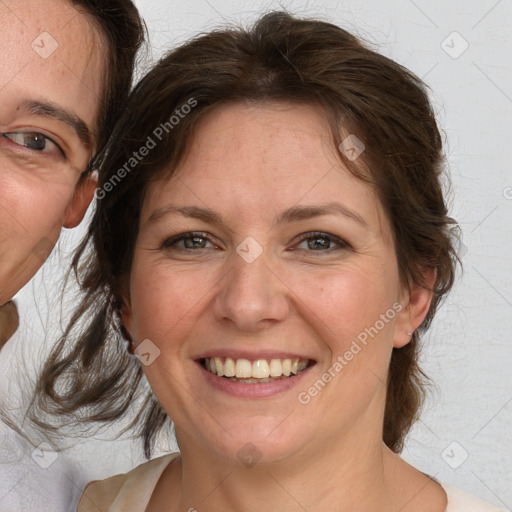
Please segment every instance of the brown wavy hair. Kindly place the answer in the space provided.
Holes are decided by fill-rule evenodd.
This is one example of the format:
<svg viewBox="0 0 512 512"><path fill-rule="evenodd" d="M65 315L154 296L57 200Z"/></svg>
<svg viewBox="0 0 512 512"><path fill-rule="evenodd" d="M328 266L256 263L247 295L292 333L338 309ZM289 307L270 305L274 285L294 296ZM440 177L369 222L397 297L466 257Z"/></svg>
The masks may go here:
<svg viewBox="0 0 512 512"><path fill-rule="evenodd" d="M250 29L226 27L198 37L167 54L136 87L101 160L100 194L92 223L74 258L73 267L82 291L81 301L62 337L47 360L39 380L31 415L42 426L57 430L62 425L112 422L131 412L130 426L142 438L146 457L150 457L158 432L172 423L148 387L139 361L126 350L126 332L119 322L119 308L127 287L144 196L151 180L174 171L194 135L194 126L209 112L231 102L287 101L320 107L331 125L333 142L338 148L344 132L355 133L367 146L357 165L340 154L341 160L353 174L374 186L391 223L401 279L404 285L423 284L422 272L427 268L436 268L431 307L422 325L405 347L393 350L389 374L382 440L396 453L402 449L405 436L416 418L424 397L425 377L418 365L419 337L429 326L439 304L453 284L457 259L450 232L455 223L448 215L441 184L443 165L442 140L428 97L426 85L410 71L373 50L346 30L327 22L297 18L281 11L263 15ZM162 140L128 173L121 170L162 124L194 101L196 107L161 134Z"/></svg>

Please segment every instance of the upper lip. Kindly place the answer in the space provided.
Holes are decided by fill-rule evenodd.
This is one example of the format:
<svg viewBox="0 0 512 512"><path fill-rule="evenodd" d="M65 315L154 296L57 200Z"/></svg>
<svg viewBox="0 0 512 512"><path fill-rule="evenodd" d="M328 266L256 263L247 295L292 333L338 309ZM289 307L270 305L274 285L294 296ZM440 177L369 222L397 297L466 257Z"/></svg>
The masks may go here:
<svg viewBox="0 0 512 512"><path fill-rule="evenodd" d="M229 349L219 349L215 350L209 350L194 358L197 360L215 357L237 359L245 359L254 361L259 360L286 359L294 359L315 361L313 358L296 353L272 350L263 350L253 351Z"/></svg>

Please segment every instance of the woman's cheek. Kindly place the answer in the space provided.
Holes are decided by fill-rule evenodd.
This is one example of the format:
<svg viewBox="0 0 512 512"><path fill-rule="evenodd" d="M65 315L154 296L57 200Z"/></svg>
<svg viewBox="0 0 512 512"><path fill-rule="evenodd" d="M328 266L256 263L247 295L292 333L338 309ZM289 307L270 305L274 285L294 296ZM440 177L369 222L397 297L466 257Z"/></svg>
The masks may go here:
<svg viewBox="0 0 512 512"><path fill-rule="evenodd" d="M214 282L210 273L203 272L199 269L187 270L176 268L164 260L155 264L145 265L143 261L138 264L136 272L132 274L131 296L133 312L140 336L147 337L151 334L157 342L165 343L165 339L173 332L183 330L189 322L194 310L201 307L202 302L208 300L208 291L213 292Z"/></svg>
<svg viewBox="0 0 512 512"><path fill-rule="evenodd" d="M379 289L379 276L360 269L354 266L348 268L346 266L339 269L332 269L328 271L295 274L300 278L290 276L290 279L295 279L292 288L301 303L308 307L333 333L351 331L366 323L375 316L384 303L381 291Z"/></svg>

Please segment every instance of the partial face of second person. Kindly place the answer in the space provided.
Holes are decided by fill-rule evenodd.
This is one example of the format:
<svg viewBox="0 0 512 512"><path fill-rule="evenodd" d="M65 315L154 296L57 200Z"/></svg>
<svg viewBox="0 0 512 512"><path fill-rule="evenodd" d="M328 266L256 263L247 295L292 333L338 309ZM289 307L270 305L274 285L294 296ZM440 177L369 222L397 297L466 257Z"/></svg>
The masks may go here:
<svg viewBox="0 0 512 512"><path fill-rule="evenodd" d="M85 170L94 148L95 130L103 84L104 46L97 29L87 15L80 13L65 0L12 0L0 3L0 45L2 56L0 71L0 303L5 303L36 273L58 239L62 227L74 227L80 222L92 197L94 185L93 180L86 180L77 187L81 172Z"/></svg>
<svg viewBox="0 0 512 512"><path fill-rule="evenodd" d="M130 296L124 309L124 320L136 343L145 342L145 371L153 391L173 421L183 454L199 450L197 461L209 456L235 462L246 457L266 462L320 457L346 446L380 450L387 375L392 349L405 345L426 314L431 294L419 286L406 289L401 285L391 227L373 187L355 178L341 163L333 147L331 133L324 114L312 107L282 104L238 105L222 106L204 118L198 126L186 157L173 175L151 184L144 202L130 279ZM289 360L310 361L310 365L296 376L265 383L236 382L210 372L203 361L218 357L223 372L232 375L231 358L240 377L248 377L246 359L259 376L267 371L284 372ZM359 335L373 327L366 344L352 345ZM331 382L311 390L322 378Z"/></svg>

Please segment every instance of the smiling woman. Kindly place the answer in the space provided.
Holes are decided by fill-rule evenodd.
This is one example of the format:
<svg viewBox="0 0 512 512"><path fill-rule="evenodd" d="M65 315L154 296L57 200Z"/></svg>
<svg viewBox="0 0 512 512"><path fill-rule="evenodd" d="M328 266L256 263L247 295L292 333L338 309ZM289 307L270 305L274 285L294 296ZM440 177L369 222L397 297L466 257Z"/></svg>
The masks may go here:
<svg viewBox="0 0 512 512"><path fill-rule="evenodd" d="M156 435L173 422L180 452L147 463L128 473L87 487L78 510L142 511L217 510L336 510L424 512L490 511L495 509L414 469L397 455L421 407L424 377L417 364L420 335L427 330L441 299L451 288L457 259L450 234L454 222L448 215L441 187L442 143L424 84L402 66L372 51L346 31L325 22L298 19L280 12L262 17L251 30L227 29L205 34L170 53L139 83L103 157L101 186L113 178L139 148L177 110L193 98L198 104L162 135L160 143L100 201L89 231L74 260L84 292L83 302L42 372L32 415L40 420L46 412L46 427L57 428L62 417L66 423L107 422L120 418L130 407L140 407L133 423L140 431L149 458Z"/></svg>

